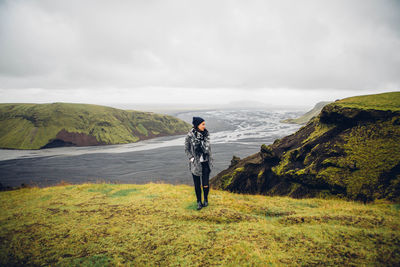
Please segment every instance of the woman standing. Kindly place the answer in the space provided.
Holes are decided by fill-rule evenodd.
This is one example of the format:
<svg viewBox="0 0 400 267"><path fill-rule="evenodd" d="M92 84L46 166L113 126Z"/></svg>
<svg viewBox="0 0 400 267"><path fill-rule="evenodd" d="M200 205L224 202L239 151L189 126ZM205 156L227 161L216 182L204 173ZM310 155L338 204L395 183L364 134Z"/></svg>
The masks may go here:
<svg viewBox="0 0 400 267"><path fill-rule="evenodd" d="M214 160L212 156L210 142L210 138L208 130L205 127L205 121L200 117L193 117L193 122L192 120L193 127L188 133L185 139L185 152L188 157L189 161L189 168L192 174L194 183L197 200L197 211L204 207L208 206L209 180L209 177ZM201 177L204 196L204 203L201 202L201 194L200 177Z"/></svg>

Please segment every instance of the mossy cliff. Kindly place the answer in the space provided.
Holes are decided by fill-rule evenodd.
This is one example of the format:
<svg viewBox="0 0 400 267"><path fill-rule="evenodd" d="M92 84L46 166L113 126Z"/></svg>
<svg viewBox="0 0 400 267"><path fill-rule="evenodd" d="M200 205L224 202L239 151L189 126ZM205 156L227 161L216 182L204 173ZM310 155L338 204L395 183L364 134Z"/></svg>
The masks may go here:
<svg viewBox="0 0 400 267"><path fill-rule="evenodd" d="M63 146L82 146L129 143L160 136L184 134L190 129L191 125L172 116L146 112L122 110L104 106L85 104L58 103L50 104L0 104L0 147L12 149L36 149Z"/></svg>
<svg viewBox="0 0 400 267"><path fill-rule="evenodd" d="M385 199L400 202L400 91L382 94L353 97L336 101L324 107L319 115L311 120L295 133L276 141L270 145L263 144L259 152L241 160L232 161L231 166L218 174L210 180L210 186L234 192L273 195L286 195L297 198L310 197L325 197L336 196L354 200L369 201L376 199Z"/></svg>

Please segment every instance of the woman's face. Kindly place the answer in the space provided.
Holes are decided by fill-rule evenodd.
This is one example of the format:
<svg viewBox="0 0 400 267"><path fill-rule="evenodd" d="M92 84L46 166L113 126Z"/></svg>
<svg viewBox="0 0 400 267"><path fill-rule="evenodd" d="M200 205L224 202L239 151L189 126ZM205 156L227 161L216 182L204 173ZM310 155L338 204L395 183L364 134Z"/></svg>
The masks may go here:
<svg viewBox="0 0 400 267"><path fill-rule="evenodd" d="M204 131L205 127L205 121L204 121L198 125L198 129L201 131Z"/></svg>

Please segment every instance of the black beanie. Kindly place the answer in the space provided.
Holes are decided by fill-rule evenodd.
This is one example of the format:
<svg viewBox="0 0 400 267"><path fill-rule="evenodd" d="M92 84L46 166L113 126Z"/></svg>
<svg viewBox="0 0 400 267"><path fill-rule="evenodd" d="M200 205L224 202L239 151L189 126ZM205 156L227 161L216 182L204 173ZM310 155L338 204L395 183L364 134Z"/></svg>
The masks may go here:
<svg viewBox="0 0 400 267"><path fill-rule="evenodd" d="M193 117L193 119L192 123L195 128L197 128L198 125L204 121L204 119L200 117Z"/></svg>

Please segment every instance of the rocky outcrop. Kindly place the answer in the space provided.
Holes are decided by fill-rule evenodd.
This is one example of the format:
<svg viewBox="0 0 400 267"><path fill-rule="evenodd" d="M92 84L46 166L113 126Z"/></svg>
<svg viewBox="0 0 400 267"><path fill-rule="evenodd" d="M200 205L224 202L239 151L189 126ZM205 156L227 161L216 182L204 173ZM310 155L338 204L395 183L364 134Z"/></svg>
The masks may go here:
<svg viewBox="0 0 400 267"><path fill-rule="evenodd" d="M211 187L242 193L273 195L285 195L297 198L310 197L340 197L368 202L377 199L386 199L400 202L400 105L396 108L390 107L381 109L352 107L337 101L324 107L319 115L313 119L295 133L276 141L272 144L268 145L263 144L259 152L241 160L215 176L210 181ZM392 97L398 99L400 104L400 93L393 93Z"/></svg>

